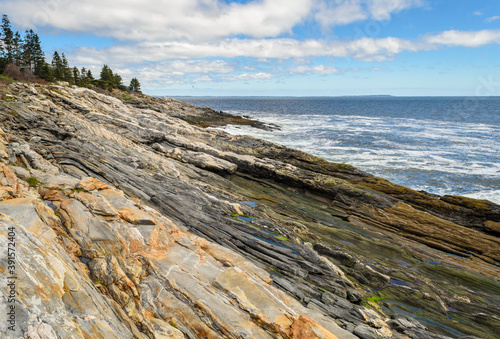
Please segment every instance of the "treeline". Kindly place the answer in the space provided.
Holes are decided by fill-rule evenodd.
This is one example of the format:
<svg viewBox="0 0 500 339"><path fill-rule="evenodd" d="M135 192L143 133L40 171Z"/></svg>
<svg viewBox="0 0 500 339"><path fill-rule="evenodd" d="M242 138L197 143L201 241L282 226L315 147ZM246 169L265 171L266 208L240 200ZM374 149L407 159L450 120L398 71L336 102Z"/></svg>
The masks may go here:
<svg viewBox="0 0 500 339"><path fill-rule="evenodd" d="M77 67L70 67L65 55L55 51L50 64L46 61L39 37L32 29L26 30L23 38L18 31L14 32L11 27L10 21L7 15L3 14L0 30L0 74L4 74L16 80L39 82L48 81L46 82L64 81L70 84L88 88L97 87L111 91L116 88L122 90L127 90L140 92L140 84L137 78L133 78L127 88L124 84L121 76L113 71L108 65L103 65L99 79L94 78L92 72L84 67L80 69Z"/></svg>

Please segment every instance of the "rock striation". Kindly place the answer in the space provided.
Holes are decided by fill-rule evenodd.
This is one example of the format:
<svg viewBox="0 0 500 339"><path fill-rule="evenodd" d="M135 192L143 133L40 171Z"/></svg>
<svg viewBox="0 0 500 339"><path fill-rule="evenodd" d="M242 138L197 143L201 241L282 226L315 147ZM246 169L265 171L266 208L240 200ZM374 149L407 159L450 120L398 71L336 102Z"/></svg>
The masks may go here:
<svg viewBox="0 0 500 339"><path fill-rule="evenodd" d="M0 240L4 249L15 239L15 321L15 332L8 328L7 315L0 323L0 338L396 338L495 337L500 327L500 207L490 202L452 196L436 197L399 186L347 165L334 164L296 150L247 136L235 136L207 126L229 123L245 123L260 128L274 128L250 120L164 98L118 92L104 94L63 84L46 86L12 83L4 88L11 99L0 104ZM0 261L2 290L7 297L12 276L6 250ZM7 310L13 303L2 297L2 308Z"/></svg>

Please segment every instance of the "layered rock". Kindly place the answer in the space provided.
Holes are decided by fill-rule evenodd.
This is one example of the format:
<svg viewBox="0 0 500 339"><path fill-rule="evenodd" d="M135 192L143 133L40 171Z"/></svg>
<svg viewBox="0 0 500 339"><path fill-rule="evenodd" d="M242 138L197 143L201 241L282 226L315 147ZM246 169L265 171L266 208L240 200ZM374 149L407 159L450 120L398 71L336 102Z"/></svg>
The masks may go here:
<svg viewBox="0 0 500 339"><path fill-rule="evenodd" d="M16 331L9 331L3 323L2 333L7 337L48 338L64 337L79 338L93 337L164 338L204 337L209 338L230 337L297 337L294 333L311 332L311 338L354 337L318 313L308 309L271 285L270 275L234 252L179 229L176 225L154 210L126 198L123 192L115 189L93 178L75 179L60 173L48 184L40 183L40 194L14 175L9 168L2 165L2 173L12 180L3 187L17 190L16 196L0 202L1 239L3 247L7 248L9 230L14 229L16 248ZM8 276L4 269L2 281L6 281ZM74 180L72 187L66 184Z"/></svg>
<svg viewBox="0 0 500 339"><path fill-rule="evenodd" d="M12 83L8 89L17 102L0 104L2 123L0 154L3 158L0 210L4 231L15 224L22 258L20 282L19 335L35 337L65 336L66 324L74 337L117 337L121 335L132 337L322 338L429 337L471 335L493 338L500 319L498 303L500 248L495 232L500 215L497 204L458 197L435 197L403 188L346 165L333 164L298 151L251 137L233 136L217 130L196 127L193 123L206 125L220 114L168 99L143 96L105 95L86 89L63 86L33 86Z"/></svg>

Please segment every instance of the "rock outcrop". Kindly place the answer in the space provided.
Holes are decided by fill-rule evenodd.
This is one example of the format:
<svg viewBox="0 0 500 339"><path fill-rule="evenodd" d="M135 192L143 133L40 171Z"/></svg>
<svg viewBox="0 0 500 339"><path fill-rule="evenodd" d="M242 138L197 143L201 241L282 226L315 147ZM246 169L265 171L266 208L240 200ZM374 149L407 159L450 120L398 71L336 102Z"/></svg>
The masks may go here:
<svg viewBox="0 0 500 339"><path fill-rule="evenodd" d="M4 309L9 309L9 286L15 286L15 331L9 330L7 321L0 322L1 338L370 338L433 338L471 336L494 338L500 323L500 241L498 237L500 207L490 202L449 196L436 197L401 187L346 165L333 164L307 154L248 136L234 136L204 126L221 123L261 124L172 100L117 92L107 95L83 88L12 83L6 89L14 100L0 103L0 227L0 240L5 251L0 268ZM7 249L15 241L15 260L9 263Z"/></svg>

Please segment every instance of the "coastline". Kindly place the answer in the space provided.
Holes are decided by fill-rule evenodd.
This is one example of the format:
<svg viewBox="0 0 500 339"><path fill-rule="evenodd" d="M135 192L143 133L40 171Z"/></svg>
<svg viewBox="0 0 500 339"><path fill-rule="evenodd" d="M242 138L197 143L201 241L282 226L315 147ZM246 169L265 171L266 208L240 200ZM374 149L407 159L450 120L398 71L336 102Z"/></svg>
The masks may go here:
<svg viewBox="0 0 500 339"><path fill-rule="evenodd" d="M153 315L142 297L147 284L163 283L178 307L171 307L169 315L180 332L201 335L206 332L225 337L240 327L222 328L228 311L213 299L214 305L196 304L196 288L209 288L188 274L189 264L182 261L183 256L200 251L222 264L209 269L210 292L230 304L231 296L237 300L235 318L250 314L249 326L275 333L288 333L287 327L267 313L263 316L253 312L269 307L248 299L250 290L263 294L266 286L260 283L252 287L234 267L247 269L266 280L284 298L290 297L296 311L314 322L294 317L293 324L338 331L339 337L398 334L469 335L492 338L500 316L499 300L500 226L500 206L489 202L454 196L437 197L408 189L346 165L331 163L311 155L256 138L232 135L205 127L214 124L238 123L256 124L250 120L192 106L176 100L135 95L130 100L117 90L111 97L80 88L12 84L7 88L15 100L2 103L5 175L11 173L15 199L4 198L3 206L26 195L41 205L48 201L55 207L52 228L73 247L73 258L89 258L91 277L103 281L98 290L124 306L127 298L135 299L135 308L127 315L131 324L148 323L147 331L154 332L155 324L169 321L167 316ZM75 231L78 211L69 206L83 204L87 214L97 219L107 234L82 235ZM103 264L122 270L135 287L136 291L109 279ZM115 240L123 221L143 232L144 242L130 238ZM135 201L134 214L113 207L119 196L112 187L124 192L129 201ZM160 237L161 228L155 218L176 226ZM181 273L156 280L147 277L164 274L169 268ZM106 186L85 186L85 177L93 177ZM235 290L234 284L248 287L245 297ZM167 263L160 257L169 254L180 260ZM134 274L131 265L152 268ZM39 183L30 188L26 181L34 176ZM56 107L56 114L51 114L48 107ZM9 209L0 207L0 212L8 214ZM199 320L209 313L210 321Z"/></svg>
<svg viewBox="0 0 500 339"><path fill-rule="evenodd" d="M440 195L463 195L500 203L500 196L496 192L500 178L500 147L500 141L497 99L482 98L472 107L464 105L464 97L444 98L367 98L358 100L354 98L251 98L241 97L225 98L213 97L199 98L193 97L186 100L192 103L281 125L281 131L269 132L242 126L232 125L219 127L230 134L248 135L274 142L315 155L331 162L351 164L362 170L403 186Z"/></svg>

